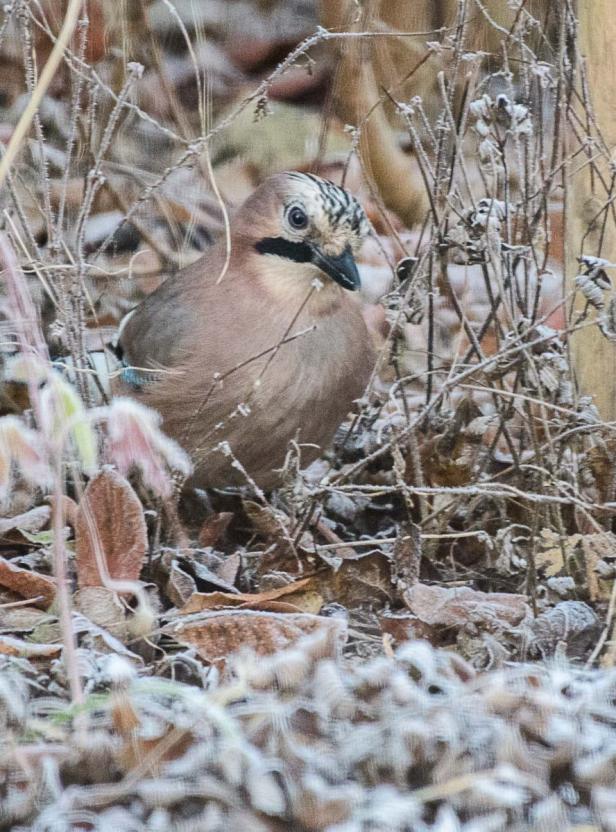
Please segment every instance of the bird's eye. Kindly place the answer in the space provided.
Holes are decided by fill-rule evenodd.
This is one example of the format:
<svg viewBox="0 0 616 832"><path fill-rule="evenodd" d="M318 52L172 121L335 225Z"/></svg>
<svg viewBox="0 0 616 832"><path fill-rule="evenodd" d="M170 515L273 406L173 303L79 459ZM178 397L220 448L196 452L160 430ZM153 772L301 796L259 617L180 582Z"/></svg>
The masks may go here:
<svg viewBox="0 0 616 832"><path fill-rule="evenodd" d="M287 218L290 226L296 230L301 230L306 228L308 224L308 217L305 211L300 206L292 206L287 213Z"/></svg>

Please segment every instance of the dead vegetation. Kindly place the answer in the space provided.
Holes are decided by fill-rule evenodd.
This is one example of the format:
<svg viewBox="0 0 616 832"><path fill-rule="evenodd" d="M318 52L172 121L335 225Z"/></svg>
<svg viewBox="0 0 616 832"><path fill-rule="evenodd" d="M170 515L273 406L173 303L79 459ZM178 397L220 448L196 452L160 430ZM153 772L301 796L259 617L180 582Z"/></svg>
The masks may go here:
<svg viewBox="0 0 616 832"><path fill-rule="evenodd" d="M8 829L367 831L616 828L613 750L616 581L614 426L580 390L570 364L571 335L615 340L615 305L604 246L613 220L614 169L593 111L572 3L445 1L401 13L402 3L224 2L137 1L123 4L12 0L0 11L0 258L2 270L2 371L0 433L0 715L2 722L0 825ZM299 448L289 447L282 488L265 495L248 480L241 490L176 496L190 463L182 449L162 434L155 414L125 399L108 400L91 352L102 349L125 312L179 266L195 259L225 228L236 206L268 172L282 168L312 169L354 190L366 207L374 231L360 258L366 313L382 346L373 381L325 457L301 471ZM594 196L581 241L569 235L568 183L586 169ZM386 325L373 304L386 307Z"/></svg>

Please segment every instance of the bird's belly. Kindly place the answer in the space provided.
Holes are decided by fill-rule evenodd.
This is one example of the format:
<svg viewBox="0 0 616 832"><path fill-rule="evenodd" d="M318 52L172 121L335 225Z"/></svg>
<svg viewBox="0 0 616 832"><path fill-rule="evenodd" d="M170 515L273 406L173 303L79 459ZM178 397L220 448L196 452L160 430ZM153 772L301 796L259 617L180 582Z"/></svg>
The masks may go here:
<svg viewBox="0 0 616 832"><path fill-rule="evenodd" d="M346 414L351 402L337 400L334 392L329 393L322 387L303 386L296 380L289 379L289 384L282 385L279 378L271 385L264 378L256 395L242 397L242 402L218 401L208 415L208 427L212 416L217 416L215 429L201 439L197 436L188 449L192 454L196 464L194 481L205 487L247 483L242 469L263 488L270 488L279 479L275 471L283 466L290 442L295 439L301 452L301 465L305 466L315 459L329 442L337 426Z"/></svg>
<svg viewBox="0 0 616 832"><path fill-rule="evenodd" d="M373 354L369 337L358 312L359 322L351 313L342 319L321 322L320 328L281 346L275 354L266 353L253 340L249 347L238 339L232 342L236 349L225 356L226 366L219 366L217 380L213 378L214 370L206 361L200 366L193 365L189 375L144 390L142 399L163 414L164 429L190 453L195 467L193 483L201 487L221 487L246 483L249 476L262 488L272 488L280 478L276 471L283 466L291 441L295 440L300 450L302 468L314 460L330 443L336 428L363 392L373 365Z"/></svg>
<svg viewBox="0 0 616 832"><path fill-rule="evenodd" d="M283 466L291 441L295 440L300 451L301 466L305 467L322 453L331 440L336 428L348 413L354 399L362 395L370 368L363 355L361 366L351 366L350 353L335 363L315 350L312 357L309 351L299 360L288 352L269 364L243 371L223 383L212 397L204 419L190 438L187 448L195 461L195 483L203 487L221 487L226 485L247 483L244 471L262 488L272 488L280 477L275 471Z"/></svg>

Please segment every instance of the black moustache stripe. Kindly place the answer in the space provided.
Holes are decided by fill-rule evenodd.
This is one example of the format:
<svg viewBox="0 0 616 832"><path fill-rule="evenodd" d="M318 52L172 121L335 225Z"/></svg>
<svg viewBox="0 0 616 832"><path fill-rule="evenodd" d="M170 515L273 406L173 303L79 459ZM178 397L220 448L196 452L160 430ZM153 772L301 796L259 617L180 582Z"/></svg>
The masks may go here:
<svg viewBox="0 0 616 832"><path fill-rule="evenodd" d="M313 254L309 244L302 242L293 242L281 237L266 237L257 242L255 245L256 250L262 254L272 254L292 260L299 263L305 263L312 262L313 258Z"/></svg>

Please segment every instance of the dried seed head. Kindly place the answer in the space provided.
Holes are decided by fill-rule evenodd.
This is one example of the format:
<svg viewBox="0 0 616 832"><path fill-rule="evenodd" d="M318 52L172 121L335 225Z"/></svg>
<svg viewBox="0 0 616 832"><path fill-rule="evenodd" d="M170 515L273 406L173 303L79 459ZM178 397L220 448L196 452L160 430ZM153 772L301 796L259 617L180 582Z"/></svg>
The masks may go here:
<svg viewBox="0 0 616 832"><path fill-rule="evenodd" d="M136 677L136 671L127 659L117 654L111 654L105 661L102 672L112 686L116 688L123 688L128 686Z"/></svg>

